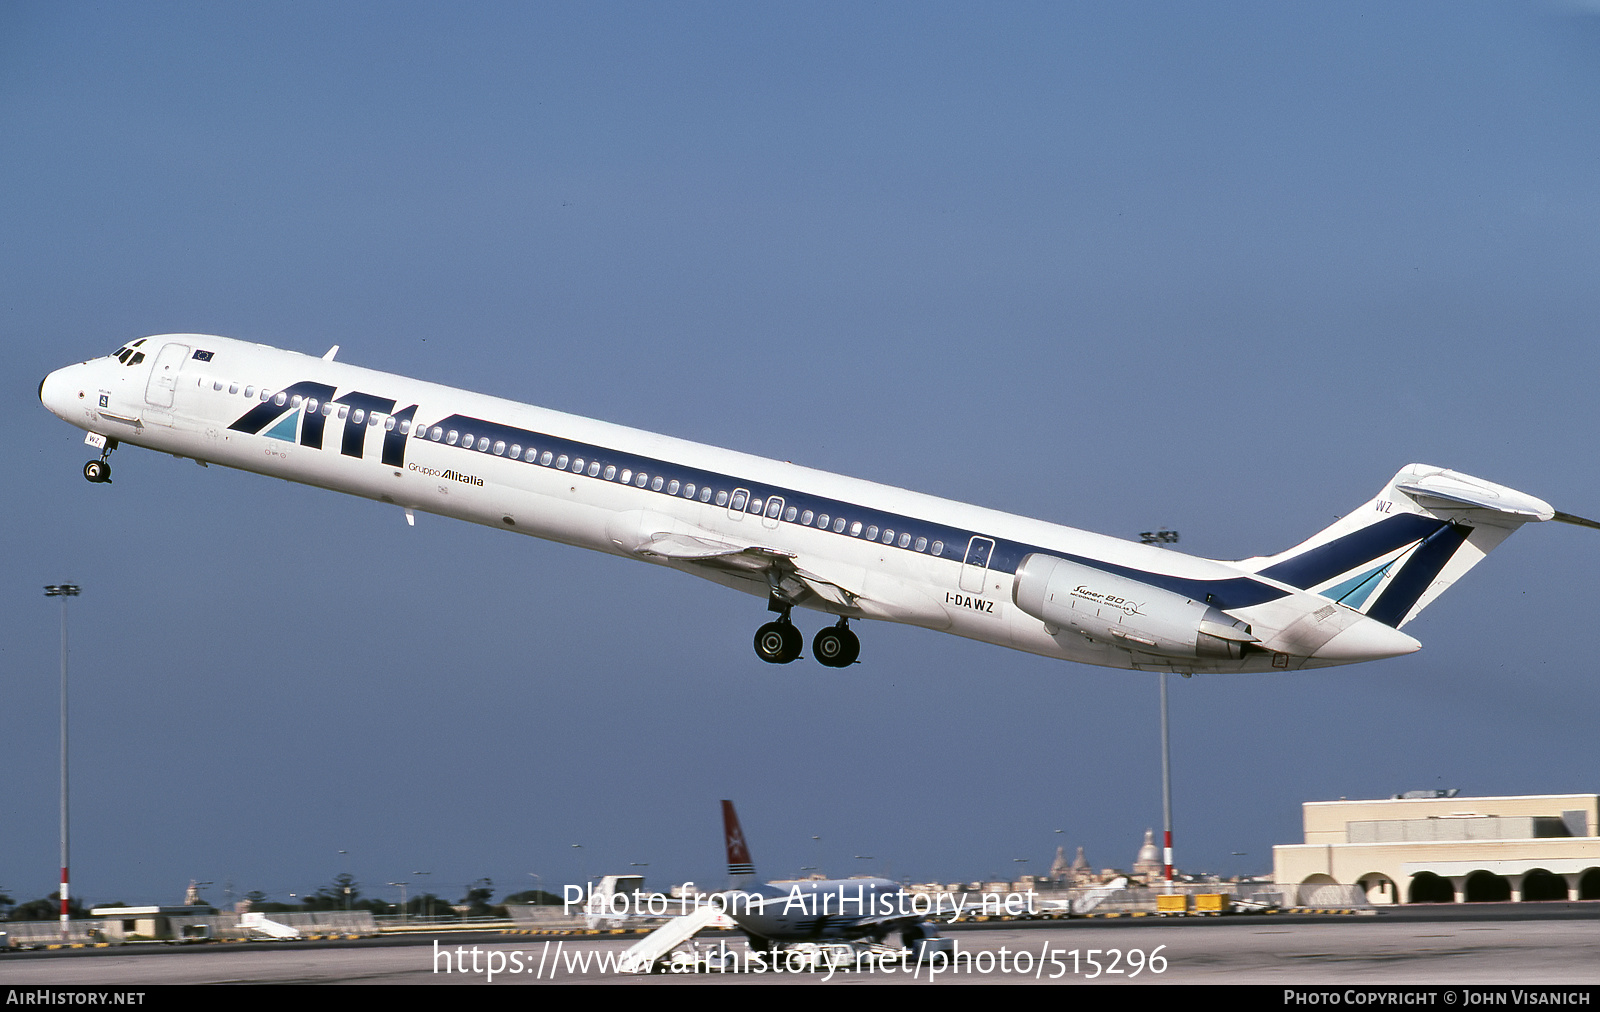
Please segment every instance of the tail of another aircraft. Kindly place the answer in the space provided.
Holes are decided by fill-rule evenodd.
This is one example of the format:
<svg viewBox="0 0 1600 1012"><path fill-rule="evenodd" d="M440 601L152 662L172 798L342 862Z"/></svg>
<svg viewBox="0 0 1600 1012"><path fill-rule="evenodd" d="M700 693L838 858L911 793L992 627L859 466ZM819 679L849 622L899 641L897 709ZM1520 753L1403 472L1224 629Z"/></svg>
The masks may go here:
<svg viewBox="0 0 1600 1012"><path fill-rule="evenodd" d="M1298 546L1277 555L1240 561L1240 567L1298 588L1319 593L1398 630L1524 523L1553 520L1600 528L1598 523L1555 511L1546 503L1527 494L1446 469L1413 463L1400 471L1374 499Z"/></svg>
<svg viewBox="0 0 1600 1012"><path fill-rule="evenodd" d="M721 800L729 875L732 880L730 884L733 888L740 888L754 877L755 871L746 841L732 801Z"/></svg>

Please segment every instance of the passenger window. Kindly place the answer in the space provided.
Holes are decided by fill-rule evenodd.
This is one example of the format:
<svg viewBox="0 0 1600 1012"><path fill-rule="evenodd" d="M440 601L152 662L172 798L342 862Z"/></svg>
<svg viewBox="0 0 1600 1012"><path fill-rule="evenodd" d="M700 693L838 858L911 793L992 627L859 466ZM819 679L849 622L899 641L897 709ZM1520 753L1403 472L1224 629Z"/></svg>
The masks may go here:
<svg viewBox="0 0 1600 1012"><path fill-rule="evenodd" d="M725 506L728 502L728 493L725 491L717 491L715 498L716 505L720 507Z"/></svg>
<svg viewBox="0 0 1600 1012"><path fill-rule="evenodd" d="M317 401L313 398L307 398L304 402L307 413L315 413L317 406ZM297 407L299 406L300 398L298 394L292 403Z"/></svg>
<svg viewBox="0 0 1600 1012"><path fill-rule="evenodd" d="M591 462L587 470L588 476L593 477L597 476L600 472L601 466L599 462Z"/></svg>
<svg viewBox="0 0 1600 1012"><path fill-rule="evenodd" d="M256 389L252 386L246 386L243 393L243 396L248 399L253 397Z"/></svg>
<svg viewBox="0 0 1600 1012"><path fill-rule="evenodd" d="M662 490L664 482L663 478L659 476L656 476L651 483L651 489L658 492Z"/></svg>
<svg viewBox="0 0 1600 1012"><path fill-rule="evenodd" d="M380 416L378 412L369 413L367 424L370 426L376 426L380 420Z"/></svg>
<svg viewBox="0 0 1600 1012"><path fill-rule="evenodd" d="M364 423L365 417L365 412L361 409L355 409L350 415L351 422L356 425L360 425Z"/></svg>
<svg viewBox="0 0 1600 1012"><path fill-rule="evenodd" d="M429 433L429 438L436 442L440 441L443 435L443 429L439 426L434 426ZM455 434L452 430L451 435L451 441L454 441Z"/></svg>
<svg viewBox="0 0 1600 1012"><path fill-rule="evenodd" d="M841 533L844 531L847 521L843 518L837 518L834 523L832 528L834 532Z"/></svg>
<svg viewBox="0 0 1600 1012"><path fill-rule="evenodd" d="M493 448L494 454L498 456L504 455L506 449L506 445L504 441L496 441Z"/></svg>
<svg viewBox="0 0 1600 1012"><path fill-rule="evenodd" d="M932 543L931 550L935 556L942 555L943 545L942 541L936 540Z"/></svg>
<svg viewBox="0 0 1600 1012"><path fill-rule="evenodd" d="M817 526L823 529L827 529L830 524L830 519L829 515L824 513L819 515L817 519Z"/></svg>
<svg viewBox="0 0 1600 1012"><path fill-rule="evenodd" d="M800 523L804 526L810 526L814 517L813 511L807 510L800 515Z"/></svg>
<svg viewBox="0 0 1600 1012"><path fill-rule="evenodd" d="M627 484L631 483L632 477L632 473L631 469L625 469L621 472L619 480L623 483Z"/></svg>
<svg viewBox="0 0 1600 1012"><path fill-rule="evenodd" d="M334 406L331 402L324 402L322 406L322 414L327 417L332 415Z"/></svg>
<svg viewBox="0 0 1600 1012"><path fill-rule="evenodd" d="M704 503L709 501L713 493L712 487L706 486L701 489L698 499L703 503Z"/></svg>
<svg viewBox="0 0 1600 1012"><path fill-rule="evenodd" d="M239 383L233 382L229 384L228 393L232 395L239 393Z"/></svg>
<svg viewBox="0 0 1600 1012"><path fill-rule="evenodd" d="M784 519L788 522L795 522L797 515L797 508L790 506L785 512Z"/></svg>
<svg viewBox="0 0 1600 1012"><path fill-rule="evenodd" d="M604 475L604 480L609 481L614 480L617 470L614 465L609 465L605 468Z"/></svg>
<svg viewBox="0 0 1600 1012"><path fill-rule="evenodd" d="M861 522L858 521L851 524L850 529L850 535L853 537L859 537L863 526Z"/></svg>
<svg viewBox="0 0 1600 1012"><path fill-rule="evenodd" d="M882 542L887 545L892 543L894 539L894 532L891 530L885 530L882 537Z"/></svg>
<svg viewBox="0 0 1600 1012"><path fill-rule="evenodd" d="M899 536L898 543L898 548L905 549L911 544L911 536L907 533L903 533Z"/></svg>
<svg viewBox="0 0 1600 1012"><path fill-rule="evenodd" d="M769 500L769 504L765 514L768 519L776 519L782 507L782 501L778 499Z"/></svg>
<svg viewBox="0 0 1600 1012"><path fill-rule="evenodd" d="M866 539L876 541L878 534L878 529L876 525L872 525L867 528L866 533ZM852 530L853 535L859 532L860 524L855 524Z"/></svg>
<svg viewBox="0 0 1600 1012"><path fill-rule="evenodd" d="M585 462L583 458L577 458L573 461L571 470L575 473L583 473Z"/></svg>
<svg viewBox="0 0 1600 1012"><path fill-rule="evenodd" d="M685 483L683 495L684 494L685 498L693 499L696 494L696 485L693 483Z"/></svg>
<svg viewBox="0 0 1600 1012"><path fill-rule="evenodd" d="M450 445L456 445L459 437L457 430L449 430L446 436L445 441Z"/></svg>
<svg viewBox="0 0 1600 1012"><path fill-rule="evenodd" d="M220 379L213 381L213 388L215 391L219 391L223 389L223 384Z"/></svg>
<svg viewBox="0 0 1600 1012"><path fill-rule="evenodd" d="M924 537L918 537L915 543L914 550L919 553L924 552L927 546L927 539Z"/></svg>
<svg viewBox="0 0 1600 1012"><path fill-rule="evenodd" d="M560 470L565 470L569 460L568 456L562 453L556 460L555 467Z"/></svg>
<svg viewBox="0 0 1600 1012"><path fill-rule="evenodd" d="M552 463L553 456L551 451L544 451L540 458L540 464L543 466L550 466Z"/></svg>
<svg viewBox="0 0 1600 1012"><path fill-rule="evenodd" d="M394 431L396 428L396 419L392 415L385 418L384 423L384 427L386 431ZM405 431L403 424L400 430L404 435Z"/></svg>
<svg viewBox="0 0 1600 1012"><path fill-rule="evenodd" d="M639 472L635 477L634 483L636 487L643 488L646 484L648 480L648 475L643 472Z"/></svg>
<svg viewBox="0 0 1600 1012"><path fill-rule="evenodd" d="M280 391L275 395L274 400L275 405L282 407L286 402L286 395ZM296 402L295 406L298 407L298 397L295 397Z"/></svg>
<svg viewBox="0 0 1600 1012"><path fill-rule="evenodd" d="M730 504L730 508L737 511L741 511L745 508L746 502L746 492L739 491L735 493Z"/></svg>
<svg viewBox="0 0 1600 1012"><path fill-rule="evenodd" d="M346 419L349 412L348 406L340 406L338 410L338 416L340 420ZM330 403L327 408L331 409L332 405ZM326 410L324 414L328 413Z"/></svg>
<svg viewBox="0 0 1600 1012"><path fill-rule="evenodd" d="M675 479L668 483L666 491L670 495L676 496L680 489L680 482Z"/></svg>

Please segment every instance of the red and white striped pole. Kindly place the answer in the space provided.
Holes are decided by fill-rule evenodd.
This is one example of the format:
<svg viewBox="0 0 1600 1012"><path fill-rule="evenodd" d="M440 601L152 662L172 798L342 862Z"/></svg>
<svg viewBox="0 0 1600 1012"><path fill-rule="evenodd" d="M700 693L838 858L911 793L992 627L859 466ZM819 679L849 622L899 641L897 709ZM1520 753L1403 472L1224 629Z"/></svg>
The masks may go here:
<svg viewBox="0 0 1600 1012"><path fill-rule="evenodd" d="M1163 861L1165 883L1169 894L1173 883L1173 858L1171 784L1168 714L1167 673L1160 673L1160 701L1164 835L1163 842Z"/></svg>
<svg viewBox="0 0 1600 1012"><path fill-rule="evenodd" d="M60 663L60 929L62 942L68 941L70 932L69 891L68 747L68 664L67 603L69 598L80 595L80 587L74 584L48 585L44 588L47 597L60 597L62 607Z"/></svg>

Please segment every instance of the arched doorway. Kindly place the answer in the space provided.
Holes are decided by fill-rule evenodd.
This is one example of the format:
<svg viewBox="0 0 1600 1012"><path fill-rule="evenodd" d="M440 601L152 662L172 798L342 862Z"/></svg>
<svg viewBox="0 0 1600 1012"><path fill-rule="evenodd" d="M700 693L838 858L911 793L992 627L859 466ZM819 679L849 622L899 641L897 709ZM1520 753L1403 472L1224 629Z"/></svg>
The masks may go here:
<svg viewBox="0 0 1600 1012"><path fill-rule="evenodd" d="M1484 870L1473 871L1468 877L1464 885L1465 902L1502 902L1510 900L1510 883L1506 878Z"/></svg>
<svg viewBox="0 0 1600 1012"><path fill-rule="evenodd" d="M1399 902L1398 891L1393 881L1386 875L1374 872L1363 875L1358 880L1358 884L1365 893L1368 903L1375 905L1395 904Z"/></svg>
<svg viewBox="0 0 1600 1012"><path fill-rule="evenodd" d="M1600 868L1589 868L1584 871L1579 879L1578 892L1578 898L1583 900L1600 899Z"/></svg>
<svg viewBox="0 0 1600 1012"><path fill-rule="evenodd" d="M1567 884L1565 879L1544 869L1533 869L1524 874L1521 895L1523 901L1567 900L1568 896Z"/></svg>
<svg viewBox="0 0 1600 1012"><path fill-rule="evenodd" d="M1449 880L1430 872L1423 871L1415 874L1411 880L1407 903L1453 903L1455 899L1455 891Z"/></svg>
<svg viewBox="0 0 1600 1012"><path fill-rule="evenodd" d="M1338 899L1328 895L1328 887L1337 887L1337 881L1329 875L1319 873L1308 876L1301 882L1298 892L1297 903L1302 906L1337 905Z"/></svg>

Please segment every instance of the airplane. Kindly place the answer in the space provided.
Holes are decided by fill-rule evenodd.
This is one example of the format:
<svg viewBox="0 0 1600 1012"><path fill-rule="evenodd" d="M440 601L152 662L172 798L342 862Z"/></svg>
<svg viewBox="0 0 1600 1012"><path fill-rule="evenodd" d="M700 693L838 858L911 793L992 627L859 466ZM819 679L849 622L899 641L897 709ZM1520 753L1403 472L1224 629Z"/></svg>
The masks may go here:
<svg viewBox="0 0 1600 1012"><path fill-rule="evenodd" d="M921 939L938 937L927 917L941 912L927 896L916 898L893 881L880 878L779 881L755 884L755 868L732 801L721 802L731 892L727 895L726 912L745 933L751 949L766 952L785 943L867 939L881 943L890 933L899 932L902 946L909 947Z"/></svg>
<svg viewBox="0 0 1600 1012"><path fill-rule="evenodd" d="M337 362L337 344L320 358L225 337L171 333L132 340L110 355L52 371L39 385L43 406L88 433L85 441L102 452L82 469L92 483L111 482L110 453L125 443L398 505L412 524L416 512L431 513L666 566L766 599L776 618L757 629L753 647L763 661L788 664L803 653L805 639L791 618L796 607L833 616L812 638L812 654L825 666L843 668L857 661L861 643L849 623L869 619L905 623L1054 658L1117 668L1193 674L1295 670L1397 657L1421 648L1402 628L1521 524L1551 520L1600 528L1522 492L1440 467L1412 464L1401 469L1372 500L1300 544L1278 554L1233 561L1210 560L866 481Z"/></svg>

